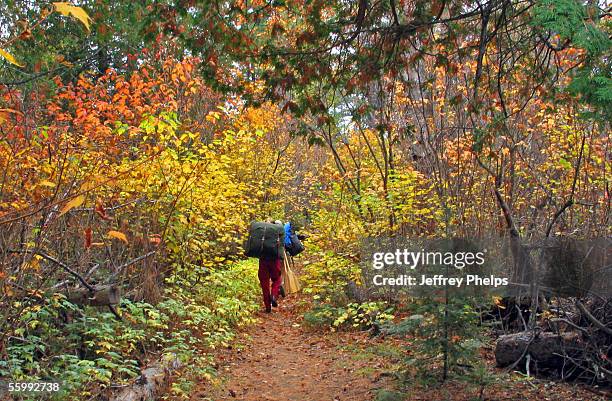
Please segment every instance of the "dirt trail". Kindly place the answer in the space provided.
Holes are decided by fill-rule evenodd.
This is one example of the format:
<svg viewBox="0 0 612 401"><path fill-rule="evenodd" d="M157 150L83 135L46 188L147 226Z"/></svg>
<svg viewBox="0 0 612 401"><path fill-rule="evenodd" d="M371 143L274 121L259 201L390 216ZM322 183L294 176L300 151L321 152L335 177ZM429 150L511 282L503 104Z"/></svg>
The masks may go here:
<svg viewBox="0 0 612 401"><path fill-rule="evenodd" d="M255 401L367 401L374 400L377 389L393 387L393 381L383 373L393 369L393 358L381 356L378 350L388 354L391 339L371 338L364 332L353 332L323 333L306 330L302 327L302 310L299 306L300 298L289 297L271 314L259 313L259 321L242 334L238 342L242 346L223 351L216 355L220 381L216 385L204 380L192 393L190 399L201 401L223 401L232 400ZM587 388L574 384L553 382L546 380L532 380L521 382L505 374L504 379L486 388L486 401L544 400L557 401L579 400L584 401L603 401L611 398L596 394ZM465 401L477 399L480 390L478 386L468 389L464 382L451 381L446 384L412 390L406 394L406 401ZM494 362L491 355L485 356L493 366ZM400 344L394 343L396 350Z"/></svg>
<svg viewBox="0 0 612 401"><path fill-rule="evenodd" d="M343 336L321 334L304 331L300 324L300 314L296 313L298 301L294 298L285 300L272 314L260 314L260 321L249 330L248 334L251 338L246 340L242 350L235 350L224 356L219 368L220 375L225 378L221 384L211 387L210 384L193 395L192 399L202 400L289 401L363 401L372 399L376 378L367 373L370 362L356 360L340 347L343 341ZM363 336L361 341L367 341L367 337Z"/></svg>

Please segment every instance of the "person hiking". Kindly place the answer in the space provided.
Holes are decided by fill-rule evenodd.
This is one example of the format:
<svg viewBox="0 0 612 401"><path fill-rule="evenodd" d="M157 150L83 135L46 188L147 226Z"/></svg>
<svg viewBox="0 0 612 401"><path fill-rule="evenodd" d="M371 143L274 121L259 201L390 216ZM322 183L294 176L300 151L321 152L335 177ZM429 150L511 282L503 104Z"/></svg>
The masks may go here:
<svg viewBox="0 0 612 401"><path fill-rule="evenodd" d="M278 298L282 281L281 272L283 262L281 258L282 253L279 257L259 256L259 263L258 276L262 292L266 313L271 313L273 307L278 307ZM273 223L283 225L283 223L277 220Z"/></svg>

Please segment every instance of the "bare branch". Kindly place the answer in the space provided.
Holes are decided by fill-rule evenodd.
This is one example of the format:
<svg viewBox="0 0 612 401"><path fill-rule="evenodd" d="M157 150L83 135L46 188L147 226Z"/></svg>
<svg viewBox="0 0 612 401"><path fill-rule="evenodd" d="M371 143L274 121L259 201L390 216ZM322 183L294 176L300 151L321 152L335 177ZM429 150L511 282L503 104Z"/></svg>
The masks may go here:
<svg viewBox="0 0 612 401"><path fill-rule="evenodd" d="M64 270L76 278L89 290L93 292L96 289L88 283L80 274L73 270L64 263L40 250L30 250L27 249L23 250L9 250L10 253L28 253L38 255L51 262L59 266Z"/></svg>

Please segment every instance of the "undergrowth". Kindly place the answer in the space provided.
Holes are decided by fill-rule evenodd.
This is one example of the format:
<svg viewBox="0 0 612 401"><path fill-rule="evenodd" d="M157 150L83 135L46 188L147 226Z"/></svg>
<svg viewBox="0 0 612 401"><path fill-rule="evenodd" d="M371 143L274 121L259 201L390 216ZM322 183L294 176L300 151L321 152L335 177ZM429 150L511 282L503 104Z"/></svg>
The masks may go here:
<svg viewBox="0 0 612 401"><path fill-rule="evenodd" d="M229 345L234 338L236 329L253 321L252 313L258 308L256 267L250 260L210 271L196 286L176 277L171 277L162 301L156 305L123 299L118 309L123 320L119 320L110 312L101 313L96 307L79 307L68 301L64 295L57 293L50 297L32 297L25 301L14 302L13 307L23 309L20 318L22 325L9 340L4 356L0 362L0 376L15 381L61 381L60 391L50 395L51 400L61 400L96 398L114 388L125 385L140 374L140 369L152 361L162 358L178 359L183 367L166 398L187 398L195 378L211 378L216 374L211 364L210 350ZM41 399L35 394L24 394L18 399L27 400Z"/></svg>

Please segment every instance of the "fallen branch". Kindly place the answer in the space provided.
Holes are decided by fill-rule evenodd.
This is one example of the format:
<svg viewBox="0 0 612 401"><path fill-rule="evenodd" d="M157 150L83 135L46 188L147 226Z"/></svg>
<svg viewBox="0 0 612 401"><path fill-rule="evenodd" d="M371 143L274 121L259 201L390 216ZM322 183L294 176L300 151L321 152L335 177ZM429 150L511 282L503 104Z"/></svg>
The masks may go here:
<svg viewBox="0 0 612 401"><path fill-rule="evenodd" d="M94 306L98 306L115 305L119 303L121 297L120 290L117 286L111 285L107 285L105 286L94 286L94 291L84 290L77 290L69 292L67 295L68 300L74 304Z"/></svg>
<svg viewBox="0 0 612 401"><path fill-rule="evenodd" d="M611 329L605 325L596 318L589 312L581 301L577 300L576 305L583 315L597 327L609 335L612 336L612 329Z"/></svg>
<svg viewBox="0 0 612 401"><path fill-rule="evenodd" d="M152 400L159 399L161 394L169 383L172 373L179 368L181 364L177 357L173 355L169 358L163 358L149 367L143 370L141 374L132 385L126 387L110 398L110 401L129 401Z"/></svg>
<svg viewBox="0 0 612 401"><path fill-rule="evenodd" d="M574 323L567 319L563 318L552 318L548 320L552 323L562 322L565 323L570 326L585 333L588 333L588 330ZM557 326L557 331L560 331Z"/></svg>
<svg viewBox="0 0 612 401"><path fill-rule="evenodd" d="M564 354L564 350L575 350L579 354L583 348L582 341L578 333L572 332L557 334L549 332L536 332L530 331L500 336L496 343L495 354L496 362L499 367L506 367L510 371L520 364L529 353L531 361L535 361L540 368L559 368L561 359L558 354Z"/></svg>

